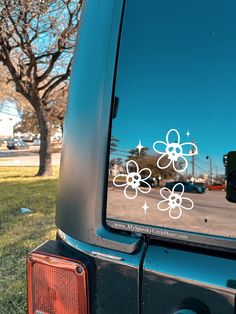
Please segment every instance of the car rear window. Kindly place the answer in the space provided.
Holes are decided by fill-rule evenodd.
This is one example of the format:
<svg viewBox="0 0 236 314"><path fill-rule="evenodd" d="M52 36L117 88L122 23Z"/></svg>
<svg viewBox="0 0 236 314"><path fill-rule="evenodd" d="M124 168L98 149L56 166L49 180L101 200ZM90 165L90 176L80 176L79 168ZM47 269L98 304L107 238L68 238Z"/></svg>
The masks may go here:
<svg viewBox="0 0 236 314"><path fill-rule="evenodd" d="M148 226L153 226L166 230L175 230L223 237L229 239L236 238L236 204L228 202L225 197L225 166L223 162L224 155L236 149L235 135L236 131L236 75L236 5L235 1L196 0L164 1L148 0L144 2L140 0L127 0L125 10L121 36L115 88L115 94L118 104L116 117L112 119L107 206L107 218L111 221L120 221Z"/></svg>

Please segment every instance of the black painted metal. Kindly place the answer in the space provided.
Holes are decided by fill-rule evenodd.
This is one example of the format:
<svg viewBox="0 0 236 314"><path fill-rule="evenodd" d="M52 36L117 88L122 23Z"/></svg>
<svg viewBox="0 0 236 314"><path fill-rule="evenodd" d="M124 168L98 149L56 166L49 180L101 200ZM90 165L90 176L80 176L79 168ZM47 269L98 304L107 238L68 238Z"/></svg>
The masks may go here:
<svg viewBox="0 0 236 314"><path fill-rule="evenodd" d="M230 202L236 203L236 151L231 151L225 156L227 156L226 161L227 161L226 166L226 178L227 182L226 187L226 199Z"/></svg>
<svg viewBox="0 0 236 314"><path fill-rule="evenodd" d="M107 165L108 151L109 126L117 48L123 9L123 1L85 1L83 10L84 12L80 27L79 40L75 53L64 131L64 135L60 173L60 184L56 215L56 225L67 234L81 241L130 253L136 250L139 242L138 238L118 234L105 227L105 217L106 213L105 202L106 176L108 169Z"/></svg>
<svg viewBox="0 0 236 314"><path fill-rule="evenodd" d="M166 248L150 245L148 248L144 263L142 295L142 314L153 314L155 308L155 313L167 314L172 313L183 313L179 310L190 310L187 313L195 312L199 314L235 314L235 290L227 286L228 278L233 273L235 273L234 268L236 265L235 261L222 258L216 256L212 257L191 252Z"/></svg>
<svg viewBox="0 0 236 314"><path fill-rule="evenodd" d="M106 227L104 206L106 185L104 178L107 172L109 125L112 97L119 30L122 17L123 1L109 0L91 1L87 0L84 7L85 13L81 23L79 47L76 51L65 126L60 176L60 188L57 207L56 224L63 232L79 241L72 241L70 245L76 244L76 250L62 241L48 241L34 251L74 259L82 262L87 266L89 278L90 307L92 314L114 314L123 313L127 314L180 313L187 310L201 314L234 314L236 266L235 260L203 254L151 245L146 249L144 242L133 236L121 235L119 230L115 231ZM140 233L155 234L157 229L149 230L147 226L132 224L128 227L114 224L122 222L112 221L111 227ZM116 99L113 112L115 116L118 99Z"/></svg>

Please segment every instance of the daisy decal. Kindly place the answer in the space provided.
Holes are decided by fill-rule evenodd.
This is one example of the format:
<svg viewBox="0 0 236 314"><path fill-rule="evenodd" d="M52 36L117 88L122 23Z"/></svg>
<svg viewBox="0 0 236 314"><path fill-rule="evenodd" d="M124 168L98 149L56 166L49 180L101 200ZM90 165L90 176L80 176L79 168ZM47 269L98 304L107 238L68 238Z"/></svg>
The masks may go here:
<svg viewBox="0 0 236 314"><path fill-rule="evenodd" d="M151 177L151 170L148 168L144 168L140 170L138 164L133 160L131 160L127 162L126 167L127 174L120 174L114 177L113 182L113 184L117 187L125 187L124 190L124 194L126 198L130 199L134 199L138 196L138 191L142 193L148 193L152 190L150 184L145 181L146 180Z"/></svg>
<svg viewBox="0 0 236 314"><path fill-rule="evenodd" d="M192 200L183 196L184 190L184 186L182 183L178 183L176 184L175 184L172 190L172 191L165 187L160 190L160 194L164 200L160 201L157 205L158 209L161 211L169 211L169 217L173 219L177 219L181 217L182 215L182 211L183 209L187 210L191 210L194 206L194 204ZM181 193L176 193L179 192Z"/></svg>
<svg viewBox="0 0 236 314"><path fill-rule="evenodd" d="M161 155L157 161L157 167L161 169L166 169L172 164L175 171L178 172L183 172L187 169L188 165L188 161L185 156L192 156L198 154L198 150L197 146L193 143L187 142L180 144L180 137L179 133L176 129L172 129L167 132L166 138L166 142L158 141L154 142L153 147L154 151ZM173 142L169 139L175 135L176 140ZM161 148L162 145L162 150Z"/></svg>

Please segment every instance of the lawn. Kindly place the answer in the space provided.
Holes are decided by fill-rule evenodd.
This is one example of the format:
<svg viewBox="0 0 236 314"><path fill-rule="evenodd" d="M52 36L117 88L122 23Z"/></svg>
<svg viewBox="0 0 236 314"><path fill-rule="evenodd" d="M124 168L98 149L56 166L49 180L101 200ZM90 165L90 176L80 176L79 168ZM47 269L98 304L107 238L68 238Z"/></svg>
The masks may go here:
<svg viewBox="0 0 236 314"><path fill-rule="evenodd" d="M56 198L58 183L58 168L54 168L55 176L48 178L40 178L34 176L37 171L37 167L0 167L0 235L1 239L0 244L0 313L16 314L27 312L26 291L26 254L34 248L46 240L55 238L55 227L54 222ZM23 207L31 208L31 213L27 214L23 214L18 211Z"/></svg>

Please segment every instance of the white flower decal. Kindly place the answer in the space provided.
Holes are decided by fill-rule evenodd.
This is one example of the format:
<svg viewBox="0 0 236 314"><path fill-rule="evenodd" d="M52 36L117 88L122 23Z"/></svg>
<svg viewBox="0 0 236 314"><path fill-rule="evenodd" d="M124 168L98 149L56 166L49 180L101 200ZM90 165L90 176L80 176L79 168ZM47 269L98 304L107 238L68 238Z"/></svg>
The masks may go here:
<svg viewBox="0 0 236 314"><path fill-rule="evenodd" d="M120 174L114 177L113 182L113 184L117 187L124 187L125 185L124 193L125 197L129 199L135 199L137 196L139 191L142 193L149 193L151 190L151 186L144 180L147 180L151 175L151 170L148 168L144 168L140 170L138 165L135 161L131 160L127 162L126 166L127 174ZM145 177L143 177L144 172L149 174Z"/></svg>
<svg viewBox="0 0 236 314"><path fill-rule="evenodd" d="M153 143L153 148L157 153L161 155L159 159L158 157L157 164L158 168L162 169L166 169L167 168L172 164L175 171L179 172L183 172L187 169L188 165L188 162L185 156L190 156L197 155L198 153L198 149L196 145L194 143L188 142L181 144L180 143L180 137L179 133L176 129L172 129L170 130L169 130L166 136L166 142L161 141L157 141ZM175 142L171 142L170 139L171 133L177 136L177 140ZM164 152L160 150L161 149L157 146L162 146L160 145L165 146L164 151ZM188 150L188 153L184 152L184 150ZM189 151L188 149L189 146Z"/></svg>
<svg viewBox="0 0 236 314"><path fill-rule="evenodd" d="M161 211L169 211L169 217L173 219L177 219L181 217L182 213L182 209L189 210L191 210L194 206L194 204L192 200L188 198L182 196L184 192L184 186L182 183L178 183L176 184L175 184L171 192L167 187L165 187L160 190L161 195L164 200L160 201L157 205L158 209ZM177 191L179 192L181 193L177 193ZM165 194L163 193L166 192ZM184 203L185 205L182 204Z"/></svg>

